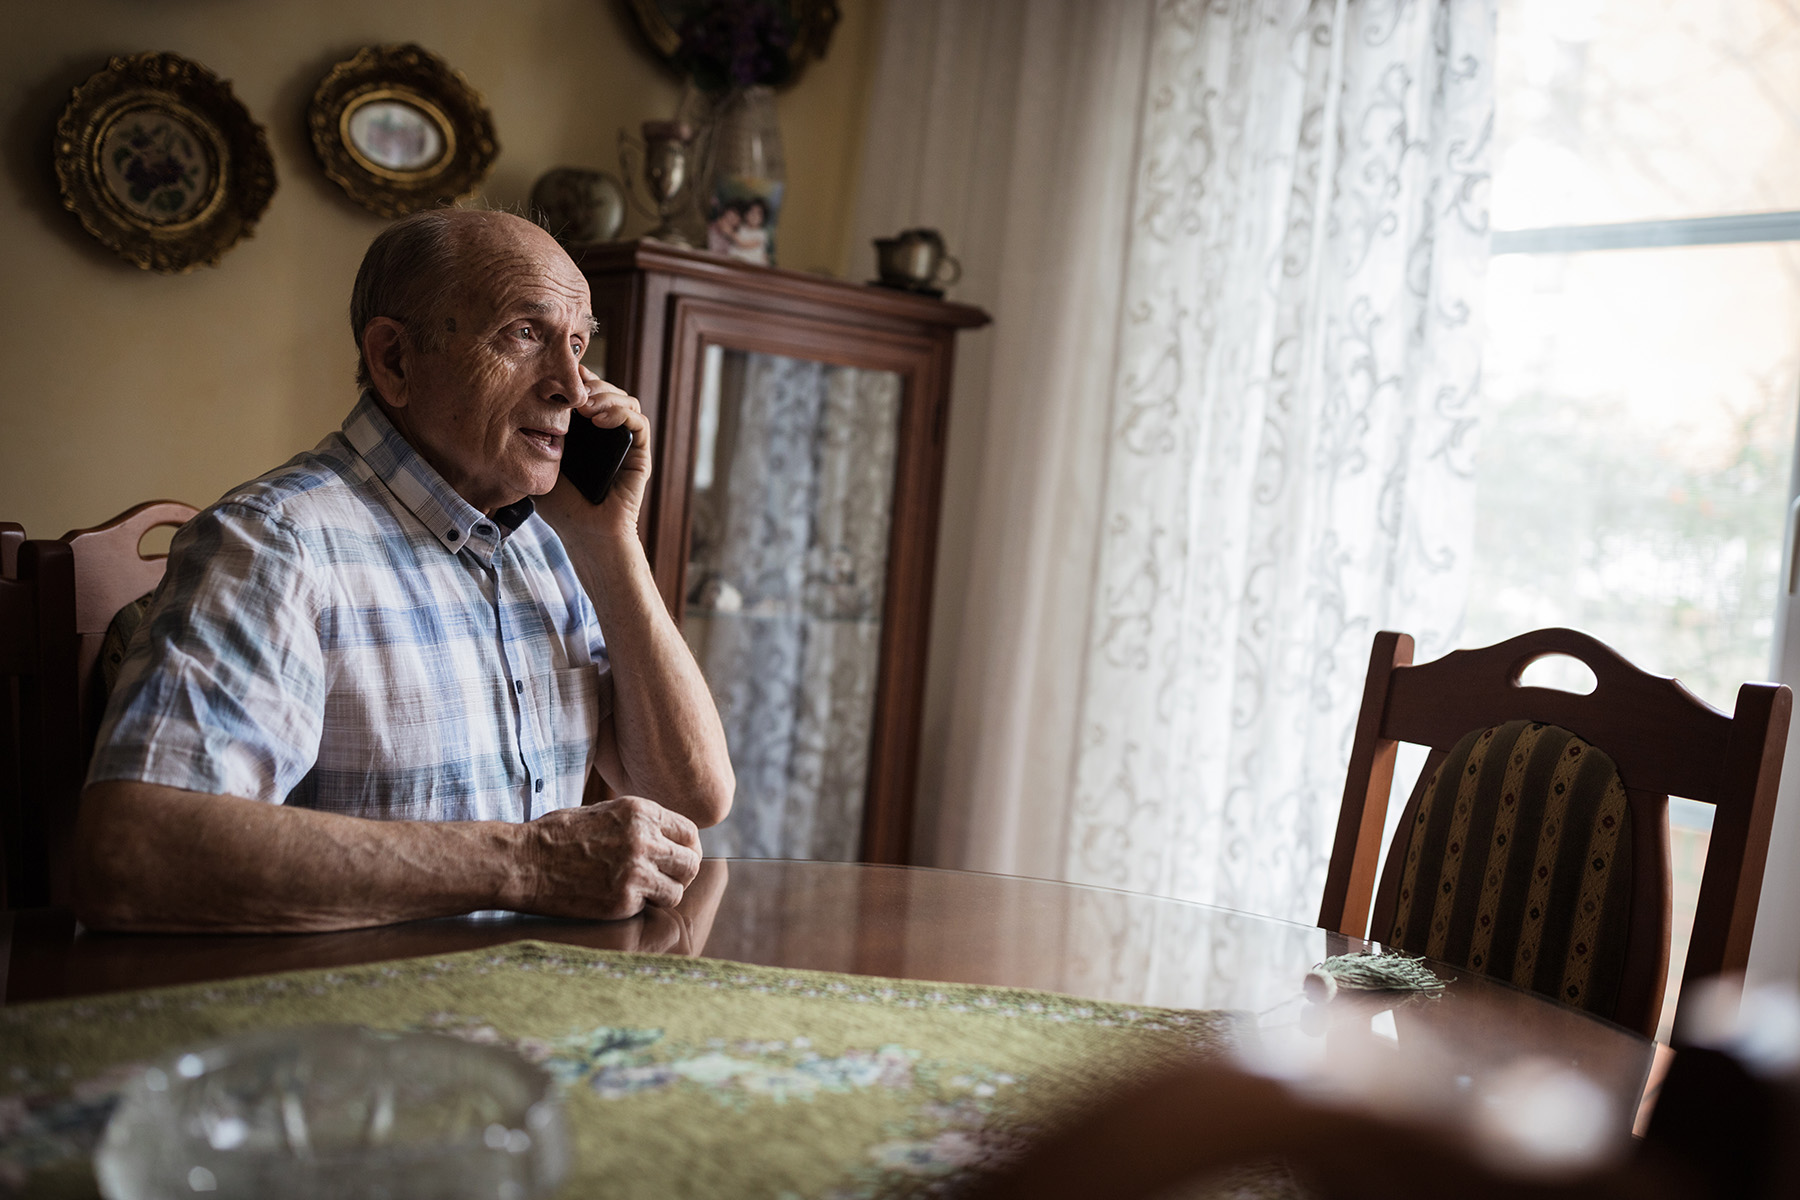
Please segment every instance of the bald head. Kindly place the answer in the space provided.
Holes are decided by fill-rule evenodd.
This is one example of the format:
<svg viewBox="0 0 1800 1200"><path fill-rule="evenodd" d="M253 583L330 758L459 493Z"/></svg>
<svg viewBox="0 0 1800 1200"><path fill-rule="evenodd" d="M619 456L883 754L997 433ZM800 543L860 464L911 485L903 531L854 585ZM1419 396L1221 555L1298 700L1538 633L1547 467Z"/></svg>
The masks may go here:
<svg viewBox="0 0 1800 1200"><path fill-rule="evenodd" d="M468 288L480 286L494 262L520 250L553 248L559 255L564 253L546 231L522 218L503 212L443 208L418 212L395 221L376 236L366 252L353 288L349 317L360 354L356 380L362 389L373 386L363 342L370 321L384 316L402 323L414 345L426 353L441 350L448 334L455 331L453 308Z"/></svg>

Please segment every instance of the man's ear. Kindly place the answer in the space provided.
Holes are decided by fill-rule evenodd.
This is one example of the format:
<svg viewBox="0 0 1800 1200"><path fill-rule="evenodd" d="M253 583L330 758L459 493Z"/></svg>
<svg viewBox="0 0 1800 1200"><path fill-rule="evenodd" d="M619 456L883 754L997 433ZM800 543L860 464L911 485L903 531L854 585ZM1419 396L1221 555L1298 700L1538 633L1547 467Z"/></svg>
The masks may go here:
<svg viewBox="0 0 1800 1200"><path fill-rule="evenodd" d="M390 317L375 317L365 327L362 344L364 356L375 391L389 407L398 408L406 406L408 395L408 375L412 346L404 325Z"/></svg>

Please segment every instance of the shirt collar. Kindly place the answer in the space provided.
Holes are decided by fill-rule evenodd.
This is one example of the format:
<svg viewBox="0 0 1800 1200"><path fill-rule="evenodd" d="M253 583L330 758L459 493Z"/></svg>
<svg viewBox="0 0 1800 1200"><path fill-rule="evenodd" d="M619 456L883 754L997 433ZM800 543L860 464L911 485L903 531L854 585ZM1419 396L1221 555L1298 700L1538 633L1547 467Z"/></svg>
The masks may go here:
<svg viewBox="0 0 1800 1200"><path fill-rule="evenodd" d="M365 390L341 427L348 442L401 503L418 518L445 548L454 554L467 550L485 563L490 563L506 536L517 529L536 509L530 496L496 511L492 520L458 494L394 427L371 391Z"/></svg>

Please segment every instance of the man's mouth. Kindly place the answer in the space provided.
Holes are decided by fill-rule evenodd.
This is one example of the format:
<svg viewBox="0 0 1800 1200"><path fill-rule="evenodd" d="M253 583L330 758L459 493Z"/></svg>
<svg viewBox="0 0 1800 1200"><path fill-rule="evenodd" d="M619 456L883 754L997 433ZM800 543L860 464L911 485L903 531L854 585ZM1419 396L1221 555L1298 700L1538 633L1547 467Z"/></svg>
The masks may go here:
<svg viewBox="0 0 1800 1200"><path fill-rule="evenodd" d="M533 428L523 428L519 431L528 441L537 446L549 457L560 458L563 449L564 437L562 432Z"/></svg>

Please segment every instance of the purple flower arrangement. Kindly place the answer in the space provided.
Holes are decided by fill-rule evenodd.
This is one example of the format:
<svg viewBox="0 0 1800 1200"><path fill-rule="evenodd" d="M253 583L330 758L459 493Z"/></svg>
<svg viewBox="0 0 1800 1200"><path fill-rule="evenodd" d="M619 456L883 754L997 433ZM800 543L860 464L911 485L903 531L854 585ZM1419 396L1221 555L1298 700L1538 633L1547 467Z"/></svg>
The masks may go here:
<svg viewBox="0 0 1800 1200"><path fill-rule="evenodd" d="M673 61L702 91L717 93L760 85L780 86L792 75L792 50L796 31L786 5L769 0L712 0L693 9L683 19L678 30L680 41Z"/></svg>

